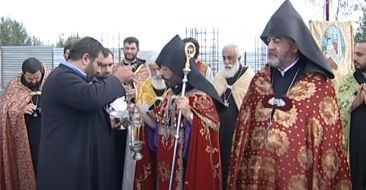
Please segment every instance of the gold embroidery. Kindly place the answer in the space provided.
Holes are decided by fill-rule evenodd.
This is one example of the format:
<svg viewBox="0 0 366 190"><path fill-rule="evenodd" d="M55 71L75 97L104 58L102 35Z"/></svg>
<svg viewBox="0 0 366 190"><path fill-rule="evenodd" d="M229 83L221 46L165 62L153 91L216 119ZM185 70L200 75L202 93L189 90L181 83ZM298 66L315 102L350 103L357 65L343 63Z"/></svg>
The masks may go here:
<svg viewBox="0 0 366 190"><path fill-rule="evenodd" d="M321 101L319 105L320 107L320 115L324 120L327 125L334 125L337 121L339 117L338 108L336 102L333 98L328 96L329 97L326 97Z"/></svg>
<svg viewBox="0 0 366 190"><path fill-rule="evenodd" d="M272 93L272 86L269 80L265 80L267 79L263 77L258 77L258 78L255 82L255 88L256 88L255 90L261 95L268 95Z"/></svg>
<svg viewBox="0 0 366 190"><path fill-rule="evenodd" d="M260 147L262 142L266 135L266 130L263 128L254 128L252 132L251 130L251 136L252 138L250 139L251 149L254 150L258 150Z"/></svg>
<svg viewBox="0 0 366 190"><path fill-rule="evenodd" d="M219 130L219 121L215 120L218 116L216 110L214 106L207 106L210 105L214 105L211 98L206 94L203 92L199 91L195 91L190 98L194 98L193 99L192 111L198 116L201 121L202 124L217 131ZM199 110L203 113L202 114L199 112L195 110Z"/></svg>
<svg viewBox="0 0 366 190"><path fill-rule="evenodd" d="M351 185L349 180L342 180L339 182L338 183L336 187L336 190L350 190Z"/></svg>
<svg viewBox="0 0 366 190"><path fill-rule="evenodd" d="M291 88L288 94L288 97L293 100L297 101L301 101L306 99L309 98L314 95L316 91L316 87L314 83L310 83L306 81L299 81L298 83Z"/></svg>
<svg viewBox="0 0 366 190"><path fill-rule="evenodd" d="M326 185L324 181L319 174L320 173L314 173L313 177L312 190L322 190L326 189Z"/></svg>
<svg viewBox="0 0 366 190"><path fill-rule="evenodd" d="M255 109L255 119L258 121L264 121L268 120L268 117L269 119L271 113L271 109L269 108L264 108L262 102L258 103L258 104Z"/></svg>
<svg viewBox="0 0 366 190"><path fill-rule="evenodd" d="M281 110L276 110L275 115L275 120L280 124L287 128L288 128L296 123L296 120L298 115L296 107L292 107L290 110L285 112Z"/></svg>
<svg viewBox="0 0 366 190"><path fill-rule="evenodd" d="M271 129L268 134L266 146L267 149L272 152L279 156L280 156L286 153L289 146L289 141L286 133L277 129Z"/></svg>
<svg viewBox="0 0 366 190"><path fill-rule="evenodd" d="M209 154L212 154L218 152L218 149L213 147L214 146L211 146L207 145L205 149L205 152Z"/></svg>
<svg viewBox="0 0 366 190"><path fill-rule="evenodd" d="M301 175L296 175L292 176L289 182L289 186L288 189L299 190L307 190L307 188L306 183L307 185L307 178L306 180L305 176Z"/></svg>
<svg viewBox="0 0 366 190"><path fill-rule="evenodd" d="M174 143L174 137L176 133L176 128L171 126L171 127L166 126L164 125L160 125L158 129L159 136L160 134L161 136L161 143L164 148L169 150L170 149L173 147ZM184 128L180 128L180 136L181 136L184 130Z"/></svg>
<svg viewBox="0 0 366 190"><path fill-rule="evenodd" d="M275 163L274 159L270 158L250 158L248 164L249 162L249 170L246 170L246 168L242 167L241 170L242 173L247 175L243 175L244 178L242 179L250 179L257 180L260 178L266 180L268 180L268 182L273 183L275 182L275 176L276 172L275 167Z"/></svg>
<svg viewBox="0 0 366 190"><path fill-rule="evenodd" d="M164 182L169 180L170 176L170 165L165 162L159 162L158 165L158 169L159 173L158 178L159 176L160 181Z"/></svg>
<svg viewBox="0 0 366 190"><path fill-rule="evenodd" d="M326 175L326 176L330 178L334 178L336 175L339 169L340 162L341 162L339 157L337 156L337 152L334 150L329 150L323 155L322 160L322 169Z"/></svg>
<svg viewBox="0 0 366 190"><path fill-rule="evenodd" d="M301 146L300 150L299 150L297 158L300 165L302 167L307 170L312 164L313 160L313 156L311 150L309 149L305 146Z"/></svg>
<svg viewBox="0 0 366 190"><path fill-rule="evenodd" d="M143 171L144 169L143 175L141 175L135 179L136 184L136 188L137 190L141 190L142 188L142 182L145 181L152 172L152 167L150 163L146 164L148 165L143 165Z"/></svg>
<svg viewBox="0 0 366 190"><path fill-rule="evenodd" d="M317 146L319 146L323 138L323 128L320 124L320 121L314 118L310 118L307 124L308 135L308 139L311 141L314 141L314 145Z"/></svg>
<svg viewBox="0 0 366 190"><path fill-rule="evenodd" d="M276 176L275 163L274 159L270 158L266 158L262 160L262 165L261 169L263 173L259 175L262 177L263 177L269 181L269 182L274 183L275 181Z"/></svg>

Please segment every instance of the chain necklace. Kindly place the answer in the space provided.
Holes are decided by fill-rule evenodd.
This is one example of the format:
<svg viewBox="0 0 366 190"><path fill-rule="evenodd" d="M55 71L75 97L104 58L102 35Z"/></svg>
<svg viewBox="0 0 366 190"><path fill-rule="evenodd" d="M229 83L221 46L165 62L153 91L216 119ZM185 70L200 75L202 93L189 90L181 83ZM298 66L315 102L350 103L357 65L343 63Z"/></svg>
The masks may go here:
<svg viewBox="0 0 366 190"><path fill-rule="evenodd" d="M268 139L268 134L271 129L273 125L273 120L276 109L277 108L280 106L282 107L286 106L287 102L284 98L276 98L274 95L273 97L268 99L268 104L272 105L272 109L268 124L268 125L265 130L265 136L264 140L267 141ZM298 75L299 71L301 67L298 67L294 76L285 94L287 94L290 90L291 88L294 84ZM273 86L274 79L274 75L273 73L271 79L272 84Z"/></svg>
<svg viewBox="0 0 366 190"><path fill-rule="evenodd" d="M31 101L34 105L35 107L35 109L33 113L33 117L38 117L37 111L38 113L40 110L41 109L37 106L39 106L38 103L39 105L40 94L38 94L38 91L34 96L36 96L35 99L36 99L34 104L33 100L33 97L32 97Z"/></svg>
<svg viewBox="0 0 366 190"><path fill-rule="evenodd" d="M226 81L226 85L225 90L223 95L224 105L225 107L229 107L229 101L228 101L232 95L232 88L235 83L240 77L241 75L241 73L244 67L242 65L238 71L238 75L235 80L233 84L233 85L229 85L227 82L227 79ZM230 90L230 92L226 98L226 91L229 90Z"/></svg>

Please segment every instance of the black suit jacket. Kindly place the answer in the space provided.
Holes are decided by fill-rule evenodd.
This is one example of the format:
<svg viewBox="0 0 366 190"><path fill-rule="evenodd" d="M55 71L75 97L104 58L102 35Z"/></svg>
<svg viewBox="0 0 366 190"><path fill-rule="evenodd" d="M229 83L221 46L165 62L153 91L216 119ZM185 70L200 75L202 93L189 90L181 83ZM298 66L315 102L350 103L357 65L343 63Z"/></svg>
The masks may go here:
<svg viewBox="0 0 366 190"><path fill-rule="evenodd" d="M93 83L88 82L86 79L75 71L63 65L61 65L50 74L43 87L41 107L42 107L42 119L41 140L40 144L37 180L37 190L68 190L113 189L114 183L114 166L113 139L109 117L105 111L105 107L115 99L125 95L125 91L120 82L116 77L112 76L100 81Z"/></svg>

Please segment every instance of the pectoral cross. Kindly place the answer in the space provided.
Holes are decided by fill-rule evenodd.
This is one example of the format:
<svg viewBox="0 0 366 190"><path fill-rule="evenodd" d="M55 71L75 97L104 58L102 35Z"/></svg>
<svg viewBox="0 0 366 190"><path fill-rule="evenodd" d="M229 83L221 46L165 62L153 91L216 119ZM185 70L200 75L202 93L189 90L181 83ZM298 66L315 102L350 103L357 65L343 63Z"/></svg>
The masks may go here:
<svg viewBox="0 0 366 190"><path fill-rule="evenodd" d="M229 103L228 100L224 100L224 105L225 107L229 107Z"/></svg>
<svg viewBox="0 0 366 190"><path fill-rule="evenodd" d="M276 107L273 107L271 113L271 115L269 119L268 125L265 129L265 135L263 141L265 145L268 141L268 135L272 128L273 124L274 112L275 114Z"/></svg>

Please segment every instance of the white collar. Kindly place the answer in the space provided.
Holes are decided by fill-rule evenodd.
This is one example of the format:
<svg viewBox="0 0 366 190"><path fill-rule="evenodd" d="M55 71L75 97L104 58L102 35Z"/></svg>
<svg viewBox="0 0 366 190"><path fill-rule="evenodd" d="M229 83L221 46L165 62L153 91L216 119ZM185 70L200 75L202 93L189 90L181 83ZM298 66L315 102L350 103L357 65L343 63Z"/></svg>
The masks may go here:
<svg viewBox="0 0 366 190"><path fill-rule="evenodd" d="M366 79L366 71L365 71L361 73L363 74L363 75Z"/></svg>
<svg viewBox="0 0 366 190"><path fill-rule="evenodd" d="M280 73L282 77L284 77L286 72L290 69L297 63L298 59L298 57L293 63L283 70L282 70L279 68L277 68Z"/></svg>

